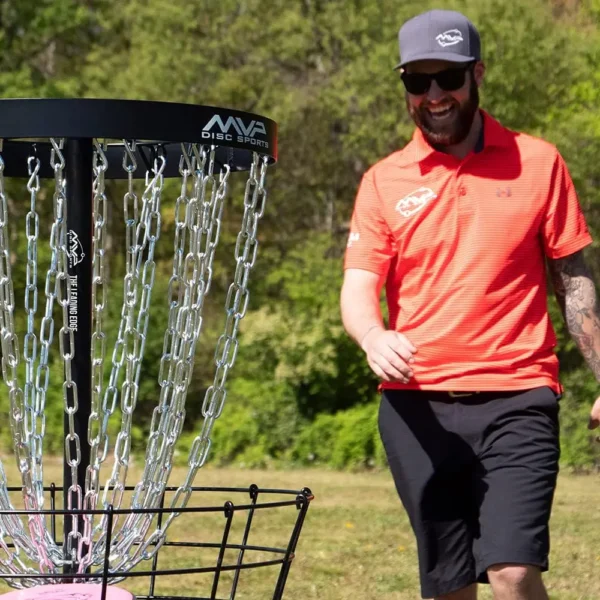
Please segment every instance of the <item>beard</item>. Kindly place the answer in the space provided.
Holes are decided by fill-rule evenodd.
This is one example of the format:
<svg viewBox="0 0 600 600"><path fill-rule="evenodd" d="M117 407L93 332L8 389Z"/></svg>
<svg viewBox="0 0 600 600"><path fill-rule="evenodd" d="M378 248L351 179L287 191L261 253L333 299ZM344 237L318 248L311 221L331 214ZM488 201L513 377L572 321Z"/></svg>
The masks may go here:
<svg viewBox="0 0 600 600"><path fill-rule="evenodd" d="M416 126L420 129L427 141L433 146L451 146L461 143L468 135L479 107L479 88L471 76L468 99L462 104L452 99L452 107L453 115L442 123L433 119L424 103L417 107L411 105L407 95L406 101L407 109Z"/></svg>

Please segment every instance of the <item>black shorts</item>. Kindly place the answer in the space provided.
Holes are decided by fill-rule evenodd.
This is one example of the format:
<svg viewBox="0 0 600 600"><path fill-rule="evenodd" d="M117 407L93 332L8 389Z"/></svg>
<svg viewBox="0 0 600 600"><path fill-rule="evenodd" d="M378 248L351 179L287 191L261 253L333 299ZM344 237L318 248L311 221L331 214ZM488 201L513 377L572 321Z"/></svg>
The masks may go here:
<svg viewBox="0 0 600 600"><path fill-rule="evenodd" d="M477 582L487 583L487 569L494 564L508 563L538 566L543 571L548 569L549 537L549 520L558 471L559 450L558 397L548 386L524 391L486 392L464 397L450 397L448 393L411 390L384 390L380 407L379 428L397 490L408 515L417 540L422 596L428 598L450 593Z"/></svg>

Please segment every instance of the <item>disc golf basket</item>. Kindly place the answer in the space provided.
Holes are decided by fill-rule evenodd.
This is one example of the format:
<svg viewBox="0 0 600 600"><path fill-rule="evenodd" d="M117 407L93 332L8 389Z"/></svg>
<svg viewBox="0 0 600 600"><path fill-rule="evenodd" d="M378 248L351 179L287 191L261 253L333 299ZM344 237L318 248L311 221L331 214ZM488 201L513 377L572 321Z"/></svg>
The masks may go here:
<svg viewBox="0 0 600 600"><path fill-rule="evenodd" d="M7 393L3 393L20 481L9 487L5 468L0 462L0 578L18 590L6 594L6 600L35 598L84 600L104 597L173 598L235 598L246 577L261 584L247 597L281 599L311 495L310 491L195 486L195 477L208 458L213 427L225 405L227 376L237 358L239 325L248 310L249 278L258 253L257 227L265 209L267 168L276 160L276 124L264 117L226 109L170 103L110 100L14 100L0 100L0 327L3 379ZM183 429L195 354L202 333L204 301L211 289L215 251L221 232L221 219L232 181L246 177L239 209L242 216L232 261L233 279L226 294L223 331L216 344L214 380L202 399L202 424L189 451L185 479L176 486L169 482L178 440ZM140 387L152 309L160 305L167 316L162 324L163 347L141 478L132 486L127 482ZM64 471L62 485L47 484L43 474L47 402L58 389L64 403ZM109 328L109 255L120 251L124 273L118 323ZM280 545L261 541L255 523L280 511L288 512L289 531ZM159 243L169 207L171 250ZM126 243L115 249L109 241L120 222ZM30 200L19 223L9 207ZM117 199L108 194L120 186L121 219L116 216ZM170 195L167 178L178 178L177 191ZM152 297L159 279L168 285ZM174 257L166 274L165 256ZM26 281L19 283L17 273L20 268ZM111 585L122 581L128 591Z"/></svg>

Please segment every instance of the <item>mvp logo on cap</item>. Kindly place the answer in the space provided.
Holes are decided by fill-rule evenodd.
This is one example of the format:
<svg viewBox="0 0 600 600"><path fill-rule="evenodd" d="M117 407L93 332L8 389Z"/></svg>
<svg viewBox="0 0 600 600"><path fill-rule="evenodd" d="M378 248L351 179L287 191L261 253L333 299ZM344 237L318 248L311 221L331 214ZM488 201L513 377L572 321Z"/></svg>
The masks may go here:
<svg viewBox="0 0 600 600"><path fill-rule="evenodd" d="M444 32L436 36L436 40L440 46L445 47L452 46L464 41L462 34L458 29L452 29Z"/></svg>

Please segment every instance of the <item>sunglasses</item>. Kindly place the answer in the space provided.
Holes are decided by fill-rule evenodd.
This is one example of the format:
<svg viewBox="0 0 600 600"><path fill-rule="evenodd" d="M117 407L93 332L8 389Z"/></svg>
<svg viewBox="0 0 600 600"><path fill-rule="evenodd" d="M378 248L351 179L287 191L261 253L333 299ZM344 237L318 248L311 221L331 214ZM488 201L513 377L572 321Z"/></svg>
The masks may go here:
<svg viewBox="0 0 600 600"><path fill-rule="evenodd" d="M402 72L401 78L407 91L411 94L420 95L427 93L431 86L432 81L435 80L440 89L444 91L455 91L459 89L464 85L467 71L472 67L474 63L468 63L465 67L450 68L434 73L412 73Z"/></svg>

